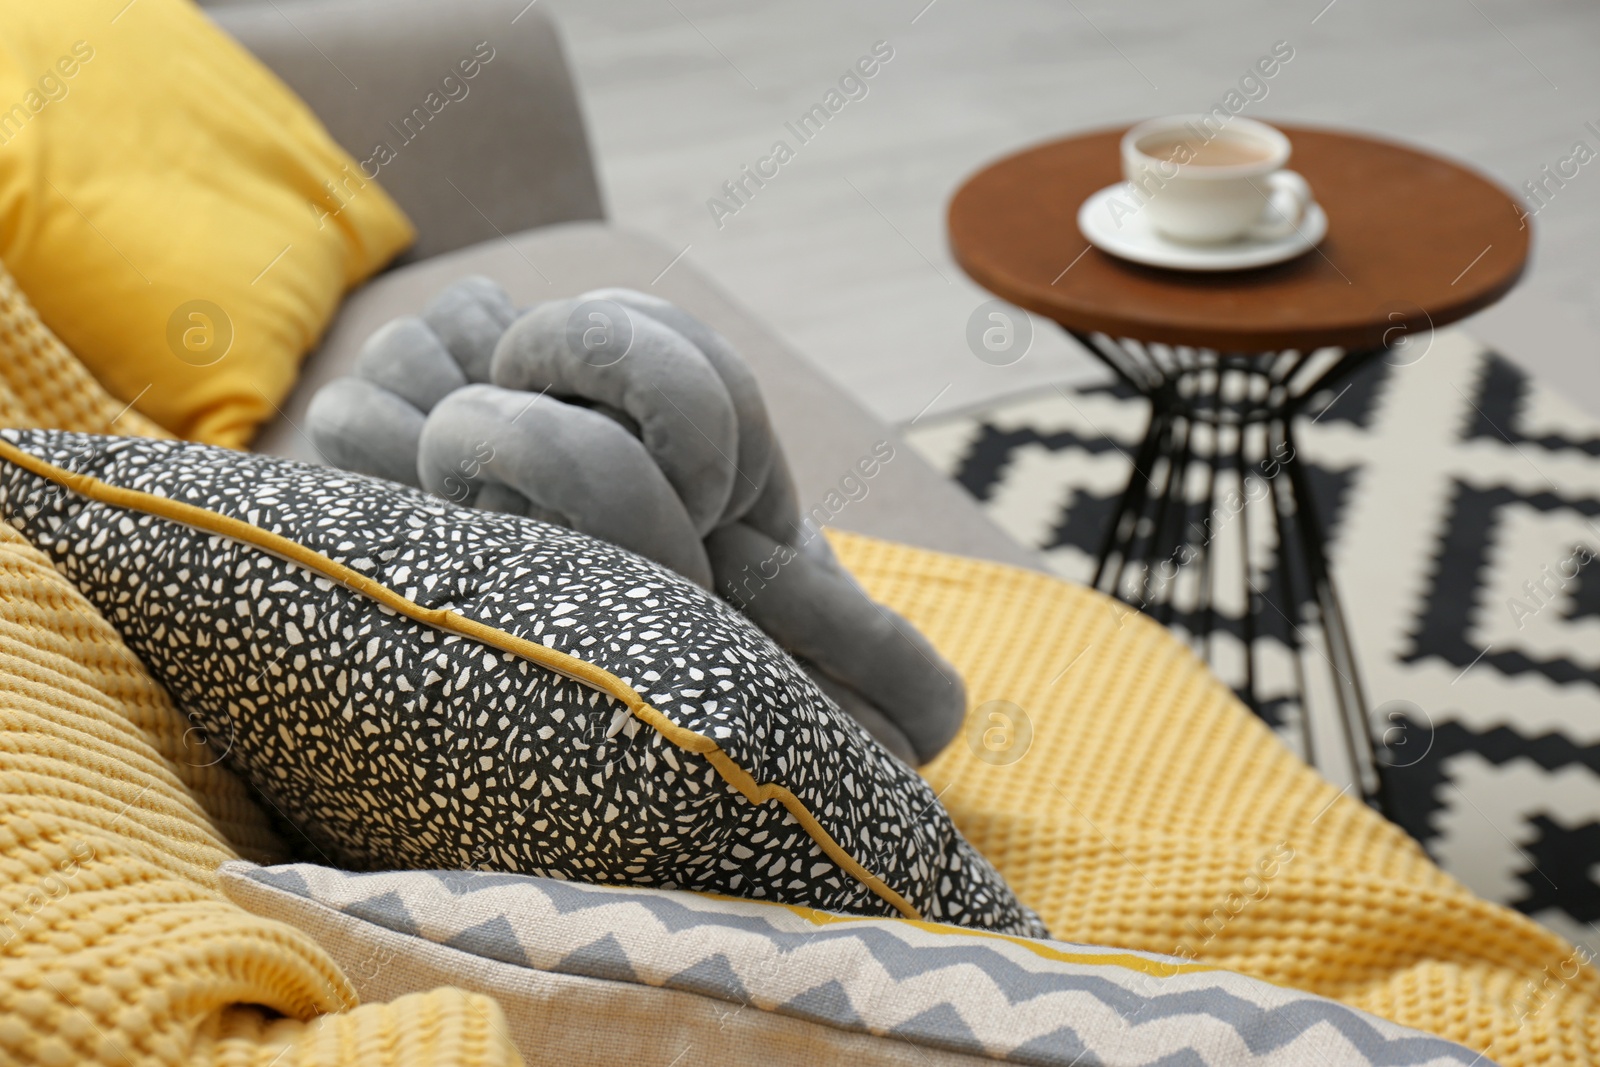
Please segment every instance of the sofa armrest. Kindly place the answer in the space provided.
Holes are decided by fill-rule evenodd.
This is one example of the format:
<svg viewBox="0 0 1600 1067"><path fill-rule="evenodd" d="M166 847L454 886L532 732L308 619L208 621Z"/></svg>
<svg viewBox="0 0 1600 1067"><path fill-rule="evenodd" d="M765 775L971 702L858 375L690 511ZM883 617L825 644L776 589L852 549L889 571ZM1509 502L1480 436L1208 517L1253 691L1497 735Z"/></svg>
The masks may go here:
<svg viewBox="0 0 1600 1067"><path fill-rule="evenodd" d="M401 261L414 260L545 224L604 216L581 113L557 31L549 18L519 0L279 0L211 6L208 15L271 68L314 109L336 140L378 180L415 223L420 237Z"/></svg>

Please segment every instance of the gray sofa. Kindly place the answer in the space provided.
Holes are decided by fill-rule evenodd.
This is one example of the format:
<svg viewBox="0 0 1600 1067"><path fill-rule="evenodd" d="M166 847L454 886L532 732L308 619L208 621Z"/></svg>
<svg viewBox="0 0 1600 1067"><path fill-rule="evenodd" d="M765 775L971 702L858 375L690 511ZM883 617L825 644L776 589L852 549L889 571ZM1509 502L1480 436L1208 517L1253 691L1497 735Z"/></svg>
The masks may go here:
<svg viewBox="0 0 1600 1067"><path fill-rule="evenodd" d="M309 399L322 384L346 372L367 334L392 317L417 311L437 291L464 274L485 274L499 282L521 306L608 285L651 291L684 307L721 331L755 368L794 471L803 510L811 510L880 441L895 433L686 263L671 265L677 250L607 224L578 100L555 28L539 9L519 0L238 0L206 5L216 22L270 66L316 111L336 139L359 160L369 158L380 140L396 150L377 178L416 223L419 239L397 264L348 297L317 351L306 360L297 388L255 444L262 451L317 462L319 457L300 427ZM1000 531L958 488L897 441L895 455L862 498L837 511L830 523L857 532L1024 566L1038 566L1035 556ZM459 97L433 115L413 109L485 41L494 54Z"/></svg>

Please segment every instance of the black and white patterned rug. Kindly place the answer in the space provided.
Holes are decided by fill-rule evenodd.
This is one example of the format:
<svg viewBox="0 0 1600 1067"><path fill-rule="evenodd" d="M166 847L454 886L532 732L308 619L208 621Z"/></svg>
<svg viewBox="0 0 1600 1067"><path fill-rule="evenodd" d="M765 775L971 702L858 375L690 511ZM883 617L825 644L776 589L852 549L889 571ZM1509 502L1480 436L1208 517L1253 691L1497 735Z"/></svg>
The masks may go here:
<svg viewBox="0 0 1600 1067"><path fill-rule="evenodd" d="M1299 441L1316 493L1377 734L1401 734L1407 749L1389 778L1397 819L1447 870L1490 900L1510 905L1594 951L1600 947L1600 743L1600 566L1590 562L1600 550L1600 424L1462 331L1441 331L1402 365L1376 362L1307 407L1317 421L1301 420ZM1108 376L1104 385L1036 391L955 415L919 421L904 434L915 448L966 488L1012 536L1039 549L1059 575L1085 583L1093 577L1095 555L1146 425L1146 403ZM1274 724L1295 745L1292 724Z"/></svg>

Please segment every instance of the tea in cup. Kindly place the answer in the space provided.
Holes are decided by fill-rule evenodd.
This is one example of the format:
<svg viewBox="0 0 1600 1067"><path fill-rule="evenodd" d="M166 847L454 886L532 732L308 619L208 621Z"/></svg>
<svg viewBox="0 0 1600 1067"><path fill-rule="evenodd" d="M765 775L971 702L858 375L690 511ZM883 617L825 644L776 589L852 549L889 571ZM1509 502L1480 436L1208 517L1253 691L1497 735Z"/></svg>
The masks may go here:
<svg viewBox="0 0 1600 1067"><path fill-rule="evenodd" d="M1173 240L1196 244L1219 244L1245 239L1270 239L1295 233L1312 199L1309 186L1299 174L1283 169L1292 151L1288 138L1279 130L1255 120L1235 118L1221 126L1211 114L1153 119L1135 126L1124 135L1121 145L1124 174L1140 211L1147 213L1154 230Z"/></svg>

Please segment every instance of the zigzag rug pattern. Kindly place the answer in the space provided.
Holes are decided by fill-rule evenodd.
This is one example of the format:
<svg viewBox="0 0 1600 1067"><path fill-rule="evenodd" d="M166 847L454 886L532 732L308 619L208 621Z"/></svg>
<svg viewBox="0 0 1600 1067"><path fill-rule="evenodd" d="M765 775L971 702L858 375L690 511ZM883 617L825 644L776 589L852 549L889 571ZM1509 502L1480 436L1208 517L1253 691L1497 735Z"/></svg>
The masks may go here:
<svg viewBox="0 0 1600 1067"><path fill-rule="evenodd" d="M1600 424L1462 331L1451 329L1399 363L1376 362L1307 405L1299 430L1378 736L1387 736L1396 819L1448 870L1486 898L1515 907L1595 952L1600 948L1600 685L1600 451ZM909 443L980 501L995 520L1069 580L1090 581L1096 552L1146 424L1145 401L1118 383L1034 391L943 418L921 420L905 433ZM1286 621L1258 614L1258 641L1283 644ZM1296 747L1299 729L1267 705L1263 715ZM1239 633L1238 613L1219 620L1221 631Z"/></svg>

